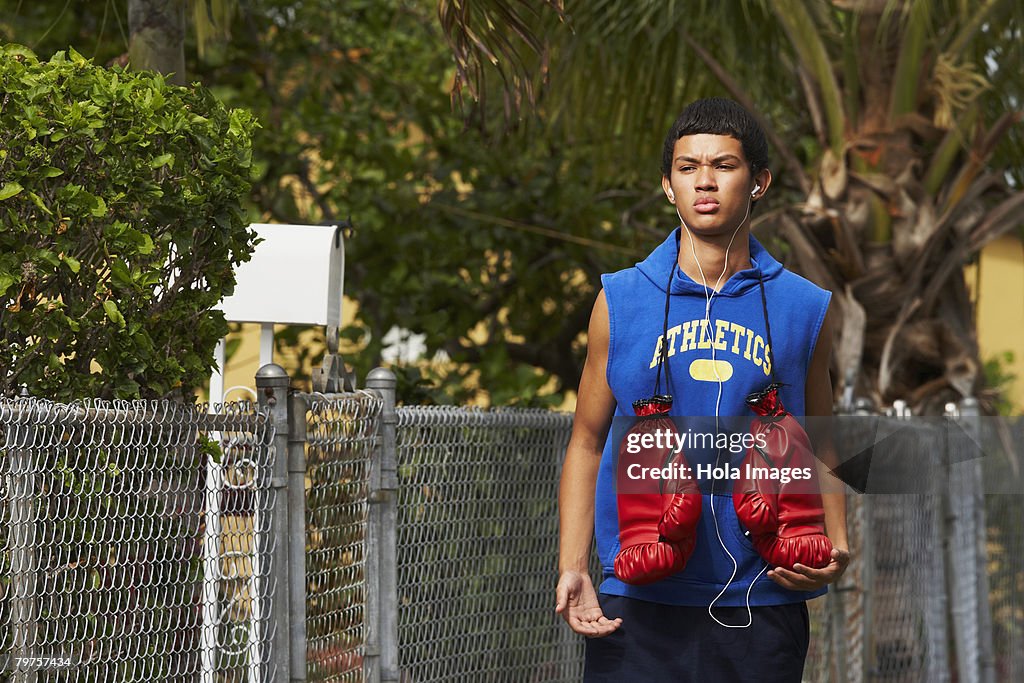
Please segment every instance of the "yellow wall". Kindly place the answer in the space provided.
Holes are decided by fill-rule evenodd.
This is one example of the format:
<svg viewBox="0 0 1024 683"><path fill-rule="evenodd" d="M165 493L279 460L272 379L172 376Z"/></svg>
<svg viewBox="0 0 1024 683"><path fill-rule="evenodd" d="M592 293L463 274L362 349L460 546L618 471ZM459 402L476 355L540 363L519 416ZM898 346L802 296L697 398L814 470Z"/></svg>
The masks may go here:
<svg viewBox="0 0 1024 683"><path fill-rule="evenodd" d="M239 330L229 334L228 341L237 340L241 343L226 363L224 381L225 392L234 387L248 387L255 390L255 374L259 368L259 343L261 325L254 323L245 323L235 326ZM292 385L302 390L311 391L310 380L312 367L299 367L298 353L275 353L274 362L286 369L292 378ZM311 326L299 335L299 346L312 352L313 359L318 366L324 350L324 329ZM342 309L342 327L352 323L357 309L356 303L345 297ZM240 390L236 390L224 397L229 401L250 399L253 394ZM351 352L342 347L342 356L346 357ZM276 326L276 330L280 331L283 326Z"/></svg>
<svg viewBox="0 0 1024 683"><path fill-rule="evenodd" d="M984 362L1009 350L1014 354L1013 363L1003 368L1018 378L1009 385L1008 399L1014 404L1015 414L1020 414L1024 408L1024 243L1016 236L1006 236L992 242L982 252L978 265L966 269L967 281L977 288L977 325L981 358Z"/></svg>
<svg viewBox="0 0 1024 683"><path fill-rule="evenodd" d="M255 389L255 374L259 367L259 346L261 325L254 323L242 323L238 332L229 333L228 340L239 339L240 345L230 359L226 362L224 382L225 392L234 387L239 386ZM242 400L252 395L242 391L234 391L225 396L227 400ZM295 374L292 365L275 354L275 362L288 370L290 374ZM293 377L293 379L308 379L303 377Z"/></svg>

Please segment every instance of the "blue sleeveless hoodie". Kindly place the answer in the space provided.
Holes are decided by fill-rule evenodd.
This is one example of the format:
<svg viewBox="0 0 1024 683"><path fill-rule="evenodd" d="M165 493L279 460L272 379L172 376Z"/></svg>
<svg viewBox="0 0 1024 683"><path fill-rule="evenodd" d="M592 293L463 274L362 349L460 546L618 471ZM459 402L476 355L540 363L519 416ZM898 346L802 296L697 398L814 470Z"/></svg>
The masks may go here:
<svg viewBox="0 0 1024 683"><path fill-rule="evenodd" d="M633 400L652 396L660 358L667 286L671 270L667 341L668 391L674 398L672 413L714 430L720 378L724 379L717 415L743 417L729 422L746 426L753 414L743 401L747 395L768 385L771 373L758 273L763 277L772 336L776 379L784 385L779 394L788 411L797 416L804 416L806 375L831 294L784 268L751 236L748 243L752 268L735 273L712 298L709 327L705 321L706 289L677 268L680 234L679 228L637 266L601 277L608 306L610 331L607 380L616 399L615 417L633 416ZM612 427L604 448L597 481L595 504L595 536L603 574L601 592L666 604L707 607L728 584L734 565L722 547L723 542L738 564L735 576L715 606L744 606L750 585L750 605L787 604L815 597L826 591L800 592L784 589L764 575L753 581L765 566L739 525L727 485L715 484L714 494L703 484L703 507L695 550L684 571L647 586L632 586L615 578L612 565L620 547L615 485L615 467L622 430ZM690 466L719 459L738 467L746 453L685 451ZM711 367L713 346L718 373Z"/></svg>

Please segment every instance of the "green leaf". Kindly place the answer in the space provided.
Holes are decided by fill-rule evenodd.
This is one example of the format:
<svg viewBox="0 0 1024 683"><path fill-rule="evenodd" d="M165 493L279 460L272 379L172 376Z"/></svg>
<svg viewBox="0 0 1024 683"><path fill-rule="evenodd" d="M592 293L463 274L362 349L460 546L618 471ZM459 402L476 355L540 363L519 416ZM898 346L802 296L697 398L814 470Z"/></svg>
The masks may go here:
<svg viewBox="0 0 1024 683"><path fill-rule="evenodd" d="M132 282L132 278L128 267L124 262L124 261L118 258L110 263L111 274L114 279L122 284L130 285Z"/></svg>
<svg viewBox="0 0 1024 683"><path fill-rule="evenodd" d="M5 57L10 58L19 57L35 62L36 58L35 54L30 50L22 45L12 44L3 46L2 53Z"/></svg>
<svg viewBox="0 0 1024 683"><path fill-rule="evenodd" d="M28 198L32 201L34 205L38 207L41 211L47 215L52 215L52 210L47 206L43 200L37 193L29 191L27 194Z"/></svg>
<svg viewBox="0 0 1024 683"><path fill-rule="evenodd" d="M47 263L55 268L59 267L61 258L49 249L41 249L36 252L36 258Z"/></svg>
<svg viewBox="0 0 1024 683"><path fill-rule="evenodd" d="M16 182L13 181L7 182L0 188L0 201L2 201L12 197L20 193L24 189L22 185Z"/></svg>
<svg viewBox="0 0 1024 683"><path fill-rule="evenodd" d="M43 178L51 178L59 176L64 174L64 170L55 167L49 166L45 166L40 169L38 173Z"/></svg>
<svg viewBox="0 0 1024 683"><path fill-rule="evenodd" d="M198 446L198 451L210 457L213 461L217 463L221 462L223 456L219 444L204 434L197 434Z"/></svg>
<svg viewBox="0 0 1024 683"><path fill-rule="evenodd" d="M81 265L79 261L73 257L65 255L61 258L64 262L73 273L80 273Z"/></svg>
<svg viewBox="0 0 1024 683"><path fill-rule="evenodd" d="M17 278L9 273L0 273L0 296L3 296L10 287L18 281Z"/></svg>
<svg viewBox="0 0 1024 683"><path fill-rule="evenodd" d="M108 299L103 302L103 307L109 319L121 328L125 328L125 320L114 301Z"/></svg>
<svg viewBox="0 0 1024 683"><path fill-rule="evenodd" d="M154 169L159 168L172 163L174 158L174 155L170 153L164 153L154 158L150 163L150 167Z"/></svg>
<svg viewBox="0 0 1024 683"><path fill-rule="evenodd" d="M154 250L154 243L151 237L145 233L141 233L141 240L138 246L138 251L140 254L147 255L151 254Z"/></svg>
<svg viewBox="0 0 1024 683"><path fill-rule="evenodd" d="M102 217L106 215L108 211L106 203L102 197L96 196L90 214L95 217Z"/></svg>

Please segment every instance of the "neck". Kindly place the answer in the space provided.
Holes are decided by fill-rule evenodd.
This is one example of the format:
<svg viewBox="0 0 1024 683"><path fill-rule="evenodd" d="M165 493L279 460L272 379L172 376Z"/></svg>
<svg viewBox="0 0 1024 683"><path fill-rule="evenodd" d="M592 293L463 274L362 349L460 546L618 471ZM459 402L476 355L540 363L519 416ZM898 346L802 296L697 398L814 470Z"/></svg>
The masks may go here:
<svg viewBox="0 0 1024 683"><path fill-rule="evenodd" d="M704 236L692 234L686 227L682 228L678 261L679 268L695 282L706 285L709 289L717 291L736 273L751 267L749 245L749 226L743 225L733 238L731 234Z"/></svg>

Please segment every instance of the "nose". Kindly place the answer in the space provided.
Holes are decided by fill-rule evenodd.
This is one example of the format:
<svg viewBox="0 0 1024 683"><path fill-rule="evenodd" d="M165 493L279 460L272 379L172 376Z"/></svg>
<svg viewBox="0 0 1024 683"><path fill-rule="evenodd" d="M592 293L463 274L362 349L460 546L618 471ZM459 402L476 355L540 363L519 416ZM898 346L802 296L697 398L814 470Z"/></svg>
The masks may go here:
<svg viewBox="0 0 1024 683"><path fill-rule="evenodd" d="M714 170L708 165L700 165L696 171L695 188L699 191L713 191L717 190L717 185L715 178Z"/></svg>

